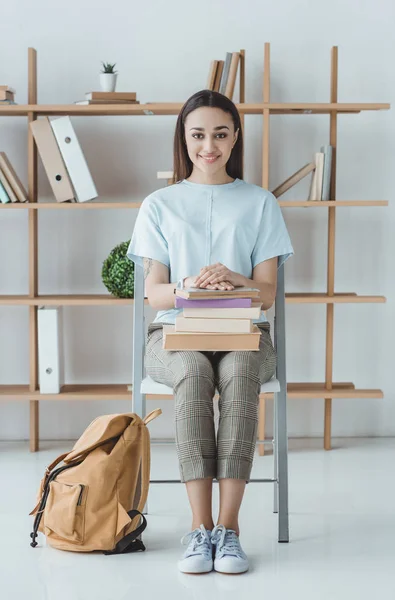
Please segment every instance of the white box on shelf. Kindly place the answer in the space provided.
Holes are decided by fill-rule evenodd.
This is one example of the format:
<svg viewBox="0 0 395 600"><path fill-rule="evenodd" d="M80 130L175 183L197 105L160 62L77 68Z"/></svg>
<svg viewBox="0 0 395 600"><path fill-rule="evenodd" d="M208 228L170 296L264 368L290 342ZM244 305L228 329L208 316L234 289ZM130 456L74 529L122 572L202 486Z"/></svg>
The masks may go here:
<svg viewBox="0 0 395 600"><path fill-rule="evenodd" d="M39 377L40 393L45 394L55 394L59 393L64 381L63 338L63 320L62 307L56 306L42 306L38 308L38 345Z"/></svg>

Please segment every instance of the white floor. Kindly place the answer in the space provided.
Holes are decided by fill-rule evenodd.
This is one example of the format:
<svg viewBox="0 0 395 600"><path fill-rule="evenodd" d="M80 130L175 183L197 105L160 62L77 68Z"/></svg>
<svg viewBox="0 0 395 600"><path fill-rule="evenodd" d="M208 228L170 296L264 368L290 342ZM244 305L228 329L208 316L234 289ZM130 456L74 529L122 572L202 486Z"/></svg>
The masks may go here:
<svg viewBox="0 0 395 600"><path fill-rule="evenodd" d="M277 517L272 512L273 484L250 484L247 488L241 515L241 542L251 561L250 573L239 576L227 576L214 573L202 576L180 575L175 565L181 550L179 539L190 527L190 518L184 485L159 485L151 486L147 532L144 536L147 552L122 556L84 555L62 552L45 546L45 539L40 534L38 547L34 549L29 546L32 518L27 515L35 503L36 489L45 467L59 454L70 449L73 443L44 442L40 453L30 454L26 443L0 443L0 599L5 600L57 600L192 599L274 598L279 599L360 600L371 599L384 594L389 598L395 598L395 475L395 439L335 439L332 452L323 452L321 440L291 440L289 445L290 501L290 544L277 544ZM151 478L178 478L178 471L174 447L154 446ZM256 457L253 477L272 477L272 456ZM217 504L217 485L215 491L215 508Z"/></svg>

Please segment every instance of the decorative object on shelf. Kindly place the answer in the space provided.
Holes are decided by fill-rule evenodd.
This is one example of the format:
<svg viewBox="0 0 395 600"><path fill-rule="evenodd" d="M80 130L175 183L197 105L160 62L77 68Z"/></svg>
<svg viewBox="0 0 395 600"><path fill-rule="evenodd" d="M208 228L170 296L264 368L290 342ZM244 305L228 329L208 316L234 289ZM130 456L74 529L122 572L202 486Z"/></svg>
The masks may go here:
<svg viewBox="0 0 395 600"><path fill-rule="evenodd" d="M15 89L10 87L7 85L0 85L0 105L8 104L9 105L16 105L15 98Z"/></svg>
<svg viewBox="0 0 395 600"><path fill-rule="evenodd" d="M115 67L116 63L112 64L108 63L104 63L102 60L103 69L100 75L100 80L101 90L105 92L114 92L115 90L117 78L117 71L115 71Z"/></svg>
<svg viewBox="0 0 395 600"><path fill-rule="evenodd" d="M128 259L126 255L130 240L117 245L110 253L103 263L102 272L102 279L105 286L111 294L118 298L134 298L134 263Z"/></svg>

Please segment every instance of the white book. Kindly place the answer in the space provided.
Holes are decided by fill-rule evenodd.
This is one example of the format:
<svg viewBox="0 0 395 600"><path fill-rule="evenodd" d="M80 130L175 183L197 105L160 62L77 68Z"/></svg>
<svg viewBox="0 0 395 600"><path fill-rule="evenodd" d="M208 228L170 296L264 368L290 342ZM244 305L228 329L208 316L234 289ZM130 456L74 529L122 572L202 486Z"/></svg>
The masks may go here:
<svg viewBox="0 0 395 600"><path fill-rule="evenodd" d="M51 306L47 307L39 307L37 312L38 316L38 360L40 393L45 394L58 394L64 382L63 340L62 307Z"/></svg>
<svg viewBox="0 0 395 600"><path fill-rule="evenodd" d="M157 179L165 179L167 180L172 178L174 173L172 172L174 171L158 171L157 174Z"/></svg>
<svg viewBox="0 0 395 600"><path fill-rule="evenodd" d="M321 152L324 153L324 166L323 173L322 196L322 201L329 201L330 199L331 170L332 164L332 145L327 145L320 148Z"/></svg>
<svg viewBox="0 0 395 600"><path fill-rule="evenodd" d="M251 319L215 319L211 318L207 319L203 318L186 318L182 316L178 316L175 320L175 332L182 332L217 333L251 333L253 328Z"/></svg>
<svg viewBox="0 0 395 600"><path fill-rule="evenodd" d="M76 198L78 202L86 202L98 196L97 191L84 156L73 127L69 116L65 116L50 121L51 126L61 153L75 192Z"/></svg>

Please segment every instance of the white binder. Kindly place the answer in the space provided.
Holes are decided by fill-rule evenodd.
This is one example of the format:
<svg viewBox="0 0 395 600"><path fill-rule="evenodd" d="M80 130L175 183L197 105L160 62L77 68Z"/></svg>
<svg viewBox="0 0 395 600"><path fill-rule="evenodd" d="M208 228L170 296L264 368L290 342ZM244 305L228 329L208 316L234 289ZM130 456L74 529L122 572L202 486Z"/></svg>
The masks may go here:
<svg viewBox="0 0 395 600"><path fill-rule="evenodd" d="M77 201L82 202L88 201L98 196L97 191L81 148L69 117L65 116L60 118L50 120L51 126L68 172L74 189Z"/></svg>
<svg viewBox="0 0 395 600"><path fill-rule="evenodd" d="M64 382L63 338L62 307L51 306L47 307L38 307L38 342L39 378L40 392L43 394L56 394L60 393L60 389Z"/></svg>

